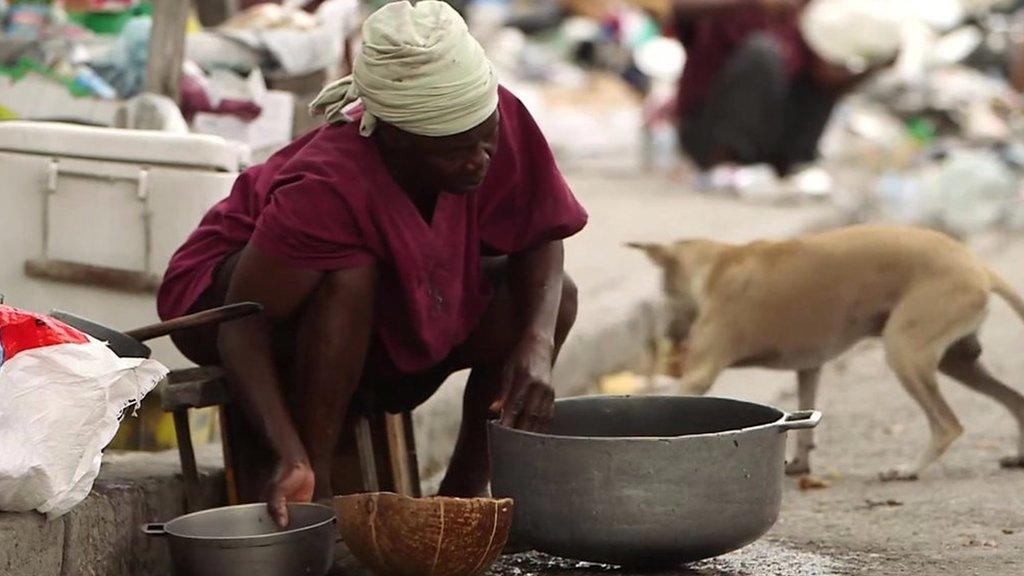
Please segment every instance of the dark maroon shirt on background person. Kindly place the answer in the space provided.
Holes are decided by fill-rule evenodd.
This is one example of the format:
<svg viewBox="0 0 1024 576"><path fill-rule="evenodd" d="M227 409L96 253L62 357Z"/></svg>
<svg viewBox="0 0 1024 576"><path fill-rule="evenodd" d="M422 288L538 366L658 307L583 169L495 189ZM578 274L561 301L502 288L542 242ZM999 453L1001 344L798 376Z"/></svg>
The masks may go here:
<svg viewBox="0 0 1024 576"><path fill-rule="evenodd" d="M684 45L687 55L685 66L679 85L678 102L678 113L684 118L690 116L704 103L711 85L719 70L727 64L734 51L751 35L758 32L767 32L778 40L786 54L787 68L791 78L797 77L810 63L811 53L800 33L798 26L798 12L786 15L768 13L760 8L738 8L691 20L676 16L673 25L675 34Z"/></svg>

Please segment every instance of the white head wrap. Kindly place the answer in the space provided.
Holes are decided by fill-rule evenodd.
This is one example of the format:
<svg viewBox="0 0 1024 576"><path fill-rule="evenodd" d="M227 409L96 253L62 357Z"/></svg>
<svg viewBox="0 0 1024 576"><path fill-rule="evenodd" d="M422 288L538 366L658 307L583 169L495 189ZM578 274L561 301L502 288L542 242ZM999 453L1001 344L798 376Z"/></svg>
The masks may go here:
<svg viewBox="0 0 1024 576"><path fill-rule="evenodd" d="M389 3L368 17L362 28L363 46L355 61L353 74L326 86L309 107L313 113L323 113L329 123L352 121L344 110L357 99L361 99L364 107L360 130L363 137L372 134L378 118L408 132L425 136L449 136L470 130L488 118L497 107L498 97L496 75L480 44L470 35L465 21L451 6L441 1L425 0L413 5L406 1Z"/></svg>

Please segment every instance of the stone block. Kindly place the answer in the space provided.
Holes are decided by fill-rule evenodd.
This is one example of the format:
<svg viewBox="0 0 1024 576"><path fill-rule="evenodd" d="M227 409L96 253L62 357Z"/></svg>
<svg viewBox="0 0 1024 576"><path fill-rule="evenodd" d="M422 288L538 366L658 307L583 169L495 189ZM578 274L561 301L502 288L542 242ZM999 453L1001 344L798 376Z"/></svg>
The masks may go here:
<svg viewBox="0 0 1024 576"><path fill-rule="evenodd" d="M62 554L65 528L63 519L48 521L45 516L34 513L0 513L0 576L61 576Z"/></svg>
<svg viewBox="0 0 1024 576"><path fill-rule="evenodd" d="M146 536L139 530L142 525L154 522L166 522L186 513L184 493L176 451L159 453L112 454L105 457L104 466L89 498L67 516L63 576L167 576L170 571L169 551L165 540ZM223 474L216 466L210 466L201 460L202 484L204 496L203 508L224 505Z"/></svg>
<svg viewBox="0 0 1024 576"><path fill-rule="evenodd" d="M132 555L133 532L137 529L133 521L142 502L142 492L130 485L124 485L107 491L96 486L90 496L65 516L65 532L63 576L130 576L129 566Z"/></svg>

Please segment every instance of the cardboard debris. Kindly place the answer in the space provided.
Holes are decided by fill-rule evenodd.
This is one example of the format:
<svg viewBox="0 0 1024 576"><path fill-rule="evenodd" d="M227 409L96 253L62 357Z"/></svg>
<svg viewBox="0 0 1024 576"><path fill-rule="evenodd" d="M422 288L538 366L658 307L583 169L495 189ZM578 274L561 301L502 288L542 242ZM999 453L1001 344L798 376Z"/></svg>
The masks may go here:
<svg viewBox="0 0 1024 576"><path fill-rule="evenodd" d="M799 489L805 491L809 490L824 489L831 487L831 482L823 478L810 475L802 476L797 480L797 482Z"/></svg>
<svg viewBox="0 0 1024 576"><path fill-rule="evenodd" d="M601 393L607 395L632 395L638 393L643 386L643 380L634 373L627 371L622 372L602 377L599 381L599 388Z"/></svg>

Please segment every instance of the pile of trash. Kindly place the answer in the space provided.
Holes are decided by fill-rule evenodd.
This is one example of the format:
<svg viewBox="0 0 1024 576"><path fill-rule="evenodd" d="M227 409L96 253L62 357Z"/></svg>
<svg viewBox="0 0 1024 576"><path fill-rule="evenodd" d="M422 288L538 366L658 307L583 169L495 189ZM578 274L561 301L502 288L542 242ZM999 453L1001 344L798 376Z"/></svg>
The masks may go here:
<svg viewBox="0 0 1024 576"><path fill-rule="evenodd" d="M563 165L637 168L690 177L679 189L736 196L747 201L769 203L832 202L852 221L878 219L934 226L960 236L998 226L1024 227L1020 185L1024 170L1024 118L1021 97L1024 86L1024 0L814 0L801 17L800 29L809 45L824 59L854 71L892 60L895 64L872 77L838 105L821 142L822 159L781 178L770 165L725 166L703 172L687 168L678 151L674 121L675 97L687 54L681 44L669 35L671 2L663 0L480 0L459 3L472 31L492 57L504 83L513 89L536 117Z"/></svg>
<svg viewBox="0 0 1024 576"><path fill-rule="evenodd" d="M190 16L184 48L185 60L178 102L145 92L152 8L147 0L0 0L4 34L0 36L0 119L58 120L101 126L210 133L241 142L255 150L277 147L303 128L305 98L331 78L346 72L359 45L359 28L367 15L390 0L275 0L265 3L242 2L247 7L205 27ZM534 114L564 164L583 163L605 167L616 162L632 170L645 158L648 164L669 165L677 159L669 115L685 56L680 43L661 34L670 2L660 0L448 0L462 14L495 63L503 83L511 88Z"/></svg>
<svg viewBox="0 0 1024 576"><path fill-rule="evenodd" d="M995 227L1024 228L1024 212L1019 182L1024 174L1024 114L1022 110L1021 58L1024 54L1024 9L1021 2L966 0L930 1L921 4L921 17L906 28L898 63L849 98L838 108L823 139L821 165L833 179L831 196L852 221L876 219L933 226L961 237Z"/></svg>
<svg viewBox="0 0 1024 576"><path fill-rule="evenodd" d="M205 70L225 69L246 72L259 68L265 76L300 76L336 67L345 57L344 46L346 39L354 38L363 19L358 0L329 0L320 4L312 14L303 9L311 0L284 0L281 4L267 3L257 4L232 16L226 21L212 28L199 30L189 35L186 47L186 57Z"/></svg>
<svg viewBox="0 0 1024 576"><path fill-rule="evenodd" d="M861 86L838 106L821 142L822 159L781 179L770 166L723 167L699 174L678 188L728 194L756 202L832 201L851 220L878 218L931 225L962 235L995 226L1024 226L1018 182L1024 173L1024 119L1020 92L1024 89L1024 0L814 0L800 24L807 41L821 56L855 70L898 54L896 64ZM287 0L255 5L205 29L194 17L188 27L180 103L144 92L151 17L146 0L0 0L4 33L0 38L0 118L67 120L88 124L217 134L261 150L288 142L305 107L300 93L287 79L306 78L306 92L345 71L358 47L358 29L365 16L389 0ZM501 78L529 107L563 165L682 173L674 122L675 98L687 54L678 40L667 35L671 2L664 0L452 0L491 57ZM856 13L860 28L841 26L843 10Z"/></svg>
<svg viewBox="0 0 1024 576"><path fill-rule="evenodd" d="M721 166L701 173L694 169L690 188L707 193L727 194L751 201L775 204L808 201L832 201L849 222L876 220L931 226L961 237L992 228L1024 229L1024 204L1021 185L1024 168L1024 1L1012 0L814 0L800 24L808 44L825 59L853 70L865 69L874 63L895 60L895 64L872 76L838 105L820 143L821 159L780 178L769 165ZM844 12L852 12L865 23L859 27L841 26Z"/></svg>
<svg viewBox="0 0 1024 576"><path fill-rule="evenodd" d="M292 90L272 89L272 77L285 86L291 78L312 76L313 89L318 89L335 70L344 64L344 45L360 23L359 0L326 0L313 13L303 10L310 0L286 0L280 4L259 4L239 12L214 27L203 29L195 15L190 16L184 41L185 53L181 90L175 99L146 93L148 50L153 27L151 3L145 0L0 0L0 119L18 119L64 121L101 126L181 132L191 131L215 134L246 144L252 149L273 148L288 142L293 134L295 109L300 106Z"/></svg>
<svg viewBox="0 0 1024 576"><path fill-rule="evenodd" d="M67 8L80 7L83 12L69 12L62 3L14 0L0 4L0 18L4 32L0 39L0 91L4 96L0 103L0 111L5 119L37 114L40 104L52 106L50 113L55 113L56 103L40 100L37 93L50 94L54 88L65 97L111 100L121 97L128 98L139 93L121 94L100 69L105 66L110 70L108 51L96 39L99 33L89 27L105 32L110 27L109 22L90 17L92 6L81 6L82 0L68 3ZM149 23L149 6L124 0L112 1L91 0L85 4L96 4L96 8L105 10L102 14L115 14L119 16L115 29L126 28L137 36L141 22ZM141 78L145 77L145 45L143 45ZM148 28L141 31L148 39Z"/></svg>
<svg viewBox="0 0 1024 576"><path fill-rule="evenodd" d="M541 127L564 167L588 167L636 169L644 162L660 155L654 141L662 142L651 129L651 94L656 92L662 100L674 100L676 82L683 66L684 52L678 41L663 36L662 30L669 3L656 0L534 0L476 0L465 4L463 11L472 33L482 44L498 70L500 80L522 100ZM674 143L662 144L660 158L675 158Z"/></svg>

